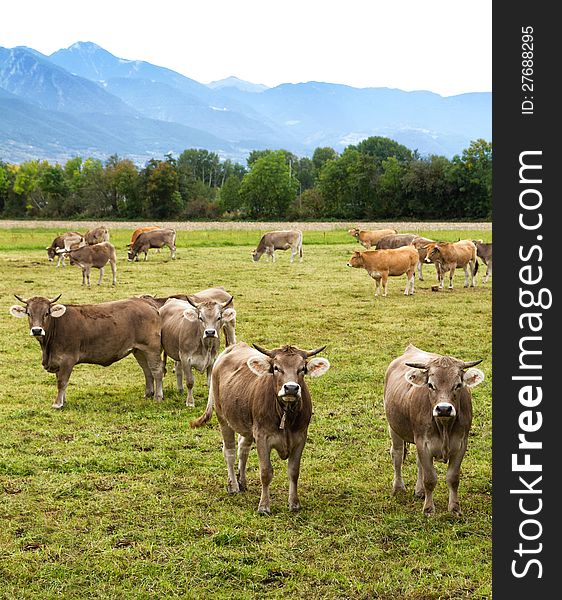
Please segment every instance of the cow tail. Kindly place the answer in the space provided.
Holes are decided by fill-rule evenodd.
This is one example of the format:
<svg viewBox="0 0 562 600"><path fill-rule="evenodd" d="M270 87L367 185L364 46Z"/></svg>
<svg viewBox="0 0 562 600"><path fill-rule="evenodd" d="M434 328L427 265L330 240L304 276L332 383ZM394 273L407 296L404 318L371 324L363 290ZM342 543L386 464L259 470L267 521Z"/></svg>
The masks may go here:
<svg viewBox="0 0 562 600"><path fill-rule="evenodd" d="M213 393L212 378L209 385L208 401L205 412L201 416L194 420L190 422L190 427L193 428L200 427L205 424L211 419L213 411L214 400Z"/></svg>
<svg viewBox="0 0 562 600"><path fill-rule="evenodd" d="M479 266L479 262L477 258L476 257L475 264L473 274L473 276L477 276L476 275L478 271Z"/></svg>

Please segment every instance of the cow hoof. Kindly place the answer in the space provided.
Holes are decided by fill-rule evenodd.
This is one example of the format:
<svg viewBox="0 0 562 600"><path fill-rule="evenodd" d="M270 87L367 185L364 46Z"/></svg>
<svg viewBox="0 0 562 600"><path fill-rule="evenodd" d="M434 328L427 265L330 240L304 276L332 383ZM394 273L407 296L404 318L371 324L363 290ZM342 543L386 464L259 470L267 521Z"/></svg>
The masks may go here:
<svg viewBox="0 0 562 600"><path fill-rule="evenodd" d="M426 507L423 512L425 517L432 517L434 513L434 507Z"/></svg>
<svg viewBox="0 0 562 600"><path fill-rule="evenodd" d="M424 491L414 491L414 497L418 498L419 499L423 499L425 498L425 494Z"/></svg>
<svg viewBox="0 0 562 600"><path fill-rule="evenodd" d="M52 406L52 408L56 409L60 409L59 410L63 408L63 404L61 403L62 404L53 403Z"/></svg>
<svg viewBox="0 0 562 600"><path fill-rule="evenodd" d="M265 507L258 507L257 511L258 513L259 514L263 516L270 516L271 514L271 512L269 508Z"/></svg>
<svg viewBox="0 0 562 600"><path fill-rule="evenodd" d="M452 516L456 517L460 517L462 516L462 512L460 508L461 507L457 505L449 509L450 512Z"/></svg>
<svg viewBox="0 0 562 600"><path fill-rule="evenodd" d="M301 508L300 504L297 504L293 505L289 505L289 510L292 512L297 512L301 510Z"/></svg>
<svg viewBox="0 0 562 600"><path fill-rule="evenodd" d="M191 407L191 408L195 406L194 401L188 402L190 401L186 401L186 407Z"/></svg>

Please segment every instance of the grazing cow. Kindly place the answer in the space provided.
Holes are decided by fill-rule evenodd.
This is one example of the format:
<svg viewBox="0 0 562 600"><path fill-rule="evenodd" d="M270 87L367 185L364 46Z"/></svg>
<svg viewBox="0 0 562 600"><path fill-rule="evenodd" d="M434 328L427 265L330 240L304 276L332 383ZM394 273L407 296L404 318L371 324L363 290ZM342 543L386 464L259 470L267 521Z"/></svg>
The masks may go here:
<svg viewBox="0 0 562 600"><path fill-rule="evenodd" d="M231 300L230 306L234 308L233 302L231 301L232 296L221 286L209 288L189 295L190 299L197 304L207 300L211 300L220 303L224 303ZM236 325L236 316L227 321L223 321L222 327L225 339L225 346L236 343L236 335L235 331ZM156 297L146 294L139 296L151 302L159 309L171 298L188 301L188 294L175 294L165 297Z"/></svg>
<svg viewBox="0 0 562 600"><path fill-rule="evenodd" d="M256 263L265 252L273 263L276 259L275 250L284 250L291 249L291 255L290 262L292 263L298 252L300 262L303 262L302 237L302 232L298 230L289 230L285 231L271 231L264 234L260 240L257 248L252 251L252 258Z"/></svg>
<svg viewBox="0 0 562 600"><path fill-rule="evenodd" d="M488 243L485 243L481 240L472 240L476 246L477 250L477 256L481 258L483 263L487 266L486 273L485 272L484 282L487 283L489 275L492 275L492 242Z"/></svg>
<svg viewBox="0 0 562 600"><path fill-rule="evenodd" d="M97 244L103 242L109 242L109 233L108 229L104 226L100 226L89 231L85 233L84 238L88 245L92 245Z"/></svg>
<svg viewBox="0 0 562 600"><path fill-rule="evenodd" d="M147 260L148 250L152 248L161 248L165 246L169 247L171 259L176 259L176 247L175 245L176 233L175 229L167 228L161 228L144 232L139 234L135 241L130 247L128 251L128 261L138 260L138 255L143 251L145 256L145 261Z"/></svg>
<svg viewBox="0 0 562 600"><path fill-rule="evenodd" d="M425 352L410 344L402 355L391 362L386 371L384 382L384 406L391 439L391 455L394 468L393 495L405 490L401 470L406 451L406 442L416 445L418 470L415 492L415 497L424 498L423 512L427 516L434 514L433 492L437 482L437 475L433 463L434 459L448 463L446 479L449 490L448 510L455 515L461 515L458 493L460 467L466 450L472 419L471 389L483 381L484 373L473 367L482 361L465 362L453 357Z"/></svg>
<svg viewBox="0 0 562 600"><path fill-rule="evenodd" d="M269 351L254 344L255 350L242 341L225 349L218 357L213 368L208 402L205 413L191 423L191 427L199 427L211 419L214 405L221 430L223 441L223 450L228 472L228 493L233 494L246 489L246 466L249 452L255 439L259 461L262 489L258 509L260 514L270 514L269 488L273 475L273 470L270 457L271 449L276 449L282 460L288 459L289 496L289 509L295 511L300 509L297 487L302 453L306 442L308 426L312 415L312 401L304 376L309 375L313 377L322 375L331 367L327 359L318 357L307 360L322 351L326 346L310 351L305 351L289 345ZM239 476L235 474L235 432L239 434L238 448Z"/></svg>
<svg viewBox="0 0 562 600"><path fill-rule="evenodd" d="M388 276L398 276L406 274L407 281L404 295L414 294L415 269L418 261L418 254L414 247L409 245L394 249L355 251L347 265L348 267L365 268L369 275L376 281L375 296L378 296L381 286L381 282L384 289L383 296L387 296Z"/></svg>
<svg viewBox="0 0 562 600"><path fill-rule="evenodd" d="M53 261L56 255L58 259L56 267L65 266L64 260L65 256L64 253L57 252L62 249L67 250L73 247L84 246L86 243L82 234L75 232L66 232L56 237L51 244L51 246L46 247L49 261Z"/></svg>
<svg viewBox="0 0 562 600"><path fill-rule="evenodd" d="M174 360L178 392L183 395L183 376L185 376L188 392L185 406L194 407L193 393L194 379L192 369L207 373L207 383L210 384L211 373L213 365L219 350L220 340L220 334L223 324L234 320L236 316L236 310L228 305L232 302L233 296L223 302L207 299L196 302L189 295L186 301L175 298L169 299L159 310L162 321L162 346L164 353L164 366L168 355Z"/></svg>
<svg viewBox="0 0 562 600"><path fill-rule="evenodd" d="M416 234L391 234L383 237L378 240L375 245L373 249L393 249L408 245L410 245L415 238L418 237Z"/></svg>
<svg viewBox="0 0 562 600"><path fill-rule="evenodd" d="M157 400L162 400L161 320L157 310L143 299L133 298L96 304L69 305L55 304L61 295L52 300L44 297L34 297L27 300L15 296L25 306L15 305L10 308L10 313L16 317L28 317L31 335L38 340L42 350L42 365L49 372L56 374L58 392L52 408L62 408L66 398L66 389L72 370L76 364L84 363L108 366L132 353L144 372L145 378L145 394L147 398L156 395Z"/></svg>
<svg viewBox="0 0 562 600"><path fill-rule="evenodd" d="M438 242L430 244L426 247L427 254L425 260L426 264L433 262L436 266L439 282L439 287L443 290L445 273L449 272L449 289L453 289L453 277L456 268L462 267L465 275L464 287L468 287L470 278L470 286L474 287L475 282L474 278L478 270L478 264L475 244L470 240L461 240L452 243L446 242Z"/></svg>
<svg viewBox="0 0 562 600"><path fill-rule="evenodd" d="M92 267L100 270L98 285L101 285L104 273L104 267L109 262L112 270L113 278L112 285L116 285L116 260L117 262L115 247L109 242L102 242L97 244L89 245L67 251L63 251L69 258L70 264L80 267L82 271L82 285L90 286L90 273Z"/></svg>
<svg viewBox="0 0 562 600"><path fill-rule="evenodd" d="M130 249L136 240L139 235L147 231L152 231L161 228L157 226L146 226L144 227L140 227L135 229L132 234L131 236L131 240L129 244L127 244L127 249ZM159 253L160 249L155 250Z"/></svg>
<svg viewBox="0 0 562 600"><path fill-rule="evenodd" d="M357 228L348 230L349 234L357 239L357 241L367 249L369 249L377 244L378 241L382 238L389 235L397 234L397 230L388 228L387 229L369 230L361 230Z"/></svg>
<svg viewBox="0 0 562 600"><path fill-rule="evenodd" d="M419 259L417 267L418 269L418 277L420 281L423 281L423 275L422 268L426 258L427 254L427 248L429 244L435 243L435 240L434 240L420 236L416 236L411 243L416 249L418 251Z"/></svg>

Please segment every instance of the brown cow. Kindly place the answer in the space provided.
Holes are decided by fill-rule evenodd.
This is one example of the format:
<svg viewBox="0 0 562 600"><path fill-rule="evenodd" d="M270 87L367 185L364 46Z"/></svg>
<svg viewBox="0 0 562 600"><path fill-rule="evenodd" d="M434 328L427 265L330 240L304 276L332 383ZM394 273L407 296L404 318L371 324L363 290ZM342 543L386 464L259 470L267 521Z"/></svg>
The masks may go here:
<svg viewBox="0 0 562 600"><path fill-rule="evenodd" d="M84 238L88 245L92 245L97 244L103 242L110 242L109 234L109 230L104 226L100 226L85 233Z"/></svg>
<svg viewBox="0 0 562 600"><path fill-rule="evenodd" d="M467 446L472 419L471 389L483 381L484 375L482 371L473 367L482 361L465 362L453 357L425 352L410 344L402 355L391 362L386 371L384 382L384 406L392 444L390 450L394 468L393 495L405 490L401 471L407 443L416 444L418 473L415 488L415 497L424 498L423 512L427 516L434 514L433 492L437 482L437 475L433 463L434 459L448 463L446 478L449 490L448 510L455 515L461 515L458 493L460 468Z"/></svg>
<svg viewBox="0 0 562 600"><path fill-rule="evenodd" d="M117 271L116 260L117 262L115 247L109 242L102 242L100 243L86 246L66 251L62 251L69 257L70 264L80 267L82 271L82 285L90 286L90 276L91 268L96 268L100 270L98 285L101 285L104 273L104 268L108 261L111 267L113 276L112 285L116 285L116 269Z"/></svg>
<svg viewBox="0 0 562 600"><path fill-rule="evenodd" d="M222 285L217 287L209 288L189 295L189 298L197 304L206 301L211 300L220 303L224 303L230 300L232 297ZM188 295L179 293L164 297L155 297L147 294L139 296L149 301L159 310L169 299L174 298L188 302ZM236 317L224 322L222 327L225 339L225 346L231 345L236 343ZM233 301L230 305L234 308Z"/></svg>
<svg viewBox="0 0 562 600"><path fill-rule="evenodd" d="M169 228L160 228L153 230L144 232L139 234L135 241L130 247L128 251L128 261L138 260L138 255L143 251L145 256L145 261L147 260L148 250L152 248L161 248L165 246L169 247L171 259L175 259L176 255L176 247L175 245L176 233L175 229Z"/></svg>
<svg viewBox="0 0 562 600"><path fill-rule="evenodd" d="M492 242L486 243L481 240L472 240L476 246L477 250L477 256L481 258L483 263L487 266L486 273L485 272L484 282L487 283L489 275L492 275Z"/></svg>
<svg viewBox="0 0 562 600"><path fill-rule="evenodd" d="M409 245L394 249L356 251L347 264L347 267L364 268L372 278L376 280L375 296L378 296L381 286L381 282L384 289L383 296L387 296L388 276L398 276L406 274L407 281L404 295L414 294L415 269L418 262L418 253L414 247Z"/></svg>
<svg viewBox="0 0 562 600"><path fill-rule="evenodd" d="M420 236L416 236L411 243L416 249L418 251L419 259L417 267L418 269L418 277L420 281L423 281L423 275L422 268L426 258L427 254L427 248L429 244L435 243L435 240L434 240Z"/></svg>
<svg viewBox="0 0 562 600"><path fill-rule="evenodd" d="M97 304L69 305L55 304L61 295L52 300L42 297L34 297L27 300L15 296L25 306L15 305L10 308L10 313L16 317L28 317L31 335L39 341L42 351L42 365L49 372L56 374L58 392L52 408L62 408L66 398L66 389L72 370L76 364L84 363L108 366L132 353L144 372L145 378L145 396L162 400L161 320L157 310L143 299L133 298Z"/></svg>
<svg viewBox="0 0 562 600"><path fill-rule="evenodd" d="M196 369L200 372L206 372L208 386L210 382L212 368L219 350L220 340L220 332L224 324L234 320L236 316L236 310L229 306L233 301L232 295L224 303L208 299L196 303L189 295L186 301L175 298L169 299L159 310L162 320L162 346L164 353L164 365L168 356L174 360L178 392L184 394L183 376L185 376L188 392L185 406L194 407L193 393L194 379L192 369Z"/></svg>
<svg viewBox="0 0 562 600"><path fill-rule="evenodd" d="M284 250L291 249L291 255L290 262L292 263L298 252L300 262L303 262L302 237L302 232L298 230L288 230L286 231L271 231L264 234L261 238L257 248L252 251L252 257L253 261L257 262L265 252L270 258L271 262L275 262L276 259L275 250Z"/></svg>
<svg viewBox="0 0 562 600"><path fill-rule="evenodd" d="M50 246L46 247L49 261L53 261L56 255L58 259L56 267L60 266L65 267L64 261L65 257L64 253L57 252L62 249L68 250L75 247L83 246L87 243L81 233L76 232L66 232L56 237L53 241Z"/></svg>
<svg viewBox="0 0 562 600"><path fill-rule="evenodd" d="M353 228L347 231L352 236L356 238L359 243L369 250L373 246L382 238L388 235L398 234L396 230L390 228L374 230L362 230L358 228Z"/></svg>
<svg viewBox="0 0 562 600"><path fill-rule="evenodd" d="M428 244L426 249L427 253L425 260L426 263L433 262L436 266L439 282L439 287L443 290L445 273L449 271L449 289L453 289L453 277L456 268L462 267L465 275L464 287L468 287L470 278L470 286L474 288L475 282L475 276L478 270L478 264L475 244L470 240L461 240L452 243L446 242L439 242Z"/></svg>
<svg viewBox="0 0 562 600"><path fill-rule="evenodd" d="M262 490L257 512L270 515L269 487L274 475L270 456L272 449L276 449L282 460L288 459L289 494L289 509L295 511L300 509L297 487L302 453L306 442L308 428L312 413L312 401L304 376L309 375L313 377L323 375L330 367L328 359L318 357L307 360L322 351L326 346L308 352L289 345L272 350L267 350L256 345L255 350L242 341L225 349L218 357L213 368L208 402L205 413L191 423L191 427L199 427L211 418L214 405L221 430L223 441L223 450L228 472L228 492L232 494L246 489L246 466L249 452L255 439L259 459ZM236 453L235 432L239 434L238 448L239 474L237 479L234 466Z"/></svg>

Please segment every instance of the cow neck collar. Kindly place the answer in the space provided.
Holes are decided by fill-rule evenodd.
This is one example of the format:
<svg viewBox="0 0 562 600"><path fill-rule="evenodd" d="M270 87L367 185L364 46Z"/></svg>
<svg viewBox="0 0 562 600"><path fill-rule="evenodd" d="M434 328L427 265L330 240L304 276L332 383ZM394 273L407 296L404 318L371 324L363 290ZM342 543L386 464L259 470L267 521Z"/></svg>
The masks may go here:
<svg viewBox="0 0 562 600"><path fill-rule="evenodd" d="M437 428L439 432L442 444L441 449L441 457L444 463L448 463L450 456L450 432L456 419L456 417L450 419L446 422L443 422L435 418L434 418Z"/></svg>
<svg viewBox="0 0 562 600"><path fill-rule="evenodd" d="M294 416L300 409L302 401L302 398L290 402L286 402L278 396L276 396L276 410L278 417L280 417L280 421L279 430L285 430L287 418L291 420Z"/></svg>

